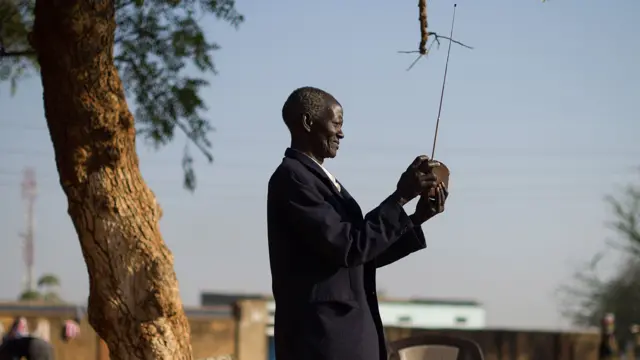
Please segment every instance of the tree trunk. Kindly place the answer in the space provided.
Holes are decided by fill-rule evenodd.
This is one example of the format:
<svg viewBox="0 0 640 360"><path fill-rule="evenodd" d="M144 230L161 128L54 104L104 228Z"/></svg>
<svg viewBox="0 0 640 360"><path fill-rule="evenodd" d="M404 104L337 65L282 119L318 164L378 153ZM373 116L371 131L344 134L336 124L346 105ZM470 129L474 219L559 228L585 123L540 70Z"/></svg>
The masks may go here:
<svg viewBox="0 0 640 360"><path fill-rule="evenodd" d="M158 224L162 212L154 196L141 177L136 151L134 119L127 106L122 85L113 61L115 27L114 0L36 0L34 28L30 40L38 55L44 92L44 108L61 183L68 200L68 212L75 226L89 274L90 290L88 314L90 323L108 345L112 359L160 359L173 360L192 359L188 323L181 303L172 255L162 240Z"/></svg>

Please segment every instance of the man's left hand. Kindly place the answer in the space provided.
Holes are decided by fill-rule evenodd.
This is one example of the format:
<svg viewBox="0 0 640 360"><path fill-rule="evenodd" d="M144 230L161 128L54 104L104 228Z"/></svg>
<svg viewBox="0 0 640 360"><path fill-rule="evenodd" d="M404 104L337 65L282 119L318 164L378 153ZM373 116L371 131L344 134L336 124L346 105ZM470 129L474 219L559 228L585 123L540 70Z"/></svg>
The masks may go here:
<svg viewBox="0 0 640 360"><path fill-rule="evenodd" d="M449 194L443 183L438 183L435 188L435 196L431 197L423 195L419 199L414 214L410 217L416 226L422 224L436 215L442 213L445 208L445 203Z"/></svg>

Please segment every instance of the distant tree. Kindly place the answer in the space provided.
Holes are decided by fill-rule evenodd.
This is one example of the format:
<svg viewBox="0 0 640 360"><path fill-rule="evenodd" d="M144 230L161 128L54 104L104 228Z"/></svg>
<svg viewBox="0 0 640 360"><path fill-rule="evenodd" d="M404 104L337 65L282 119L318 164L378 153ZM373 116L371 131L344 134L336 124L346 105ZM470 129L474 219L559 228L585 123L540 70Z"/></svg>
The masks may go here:
<svg viewBox="0 0 640 360"><path fill-rule="evenodd" d="M60 286L60 282L59 278L55 275L50 273L48 273L43 275L38 279L37 286L40 288L56 288Z"/></svg>
<svg viewBox="0 0 640 360"><path fill-rule="evenodd" d="M44 300L47 302L58 303L62 302L62 298L60 297L58 292L60 285L60 280L56 275L52 274L43 274L38 280L37 285L41 292Z"/></svg>
<svg viewBox="0 0 640 360"><path fill-rule="evenodd" d="M564 314L576 325L585 326L599 326L602 317L607 313L614 313L616 317L616 335L621 344L631 338L630 330L632 325L640 322L640 187L636 185L629 185L619 197L608 197L607 201L613 210L614 219L610 224L615 236L612 240L607 241L607 247L616 251L617 255L621 256L620 265L615 270L612 276L603 278L597 268L603 257L603 253L597 254L589 264L575 274L573 282L561 287L560 292Z"/></svg>
<svg viewBox="0 0 640 360"><path fill-rule="evenodd" d="M63 301L58 292L60 284L59 278L53 274L45 274L40 277L37 282L37 289L31 290L27 290L21 293L19 297L19 301L36 301L50 303L62 303Z"/></svg>
<svg viewBox="0 0 640 360"><path fill-rule="evenodd" d="M18 300L21 301L38 301L42 300L42 295L39 291L35 290L25 290L19 295Z"/></svg>

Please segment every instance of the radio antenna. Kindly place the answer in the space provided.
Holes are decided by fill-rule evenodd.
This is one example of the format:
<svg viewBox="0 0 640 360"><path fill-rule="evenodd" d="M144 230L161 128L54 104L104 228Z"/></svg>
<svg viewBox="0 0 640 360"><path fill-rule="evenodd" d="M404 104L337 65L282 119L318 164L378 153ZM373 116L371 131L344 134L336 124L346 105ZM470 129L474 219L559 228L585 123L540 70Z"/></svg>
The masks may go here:
<svg viewBox="0 0 640 360"><path fill-rule="evenodd" d="M440 121L442 108L447 76L450 55L453 36L453 32L455 23L455 17L457 4L454 4L453 14L450 33L449 42L446 61L443 80L439 105L436 125L431 156L431 159L434 159L436 144Z"/></svg>

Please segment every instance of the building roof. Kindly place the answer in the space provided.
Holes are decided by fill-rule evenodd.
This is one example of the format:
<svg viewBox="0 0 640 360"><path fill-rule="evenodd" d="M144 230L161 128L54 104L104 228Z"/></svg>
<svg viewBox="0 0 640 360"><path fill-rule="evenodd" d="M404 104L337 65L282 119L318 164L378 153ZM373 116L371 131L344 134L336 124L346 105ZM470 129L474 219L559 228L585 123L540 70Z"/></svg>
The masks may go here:
<svg viewBox="0 0 640 360"><path fill-rule="evenodd" d="M479 302L474 300L468 299L456 299L434 298L420 298L400 299L384 298L380 298L380 301L391 303L396 303L417 304L428 305L451 306L462 306L479 307L483 305Z"/></svg>
<svg viewBox="0 0 640 360"><path fill-rule="evenodd" d="M77 312L78 306L74 304L49 304L26 302L0 302L0 315L10 315L20 314L23 316L39 316L52 315L66 317L71 317L76 316ZM232 316L233 312L231 306L209 306L204 308L186 307L184 309L187 316L195 318L202 317L206 318L225 317Z"/></svg>
<svg viewBox="0 0 640 360"><path fill-rule="evenodd" d="M251 300L256 299L271 300L272 296L271 295L243 293L229 293L207 292L201 292L201 306L226 305L231 305L240 300ZM479 307L483 305L480 302L468 299L422 298L415 298L403 299L380 296L378 301L387 303L410 304L435 305L444 306L460 306Z"/></svg>
<svg viewBox="0 0 640 360"><path fill-rule="evenodd" d="M235 293L228 293L206 292L202 292L200 298L201 298L200 303L201 306L233 305L238 301L243 300L251 300L268 299L269 297L262 294Z"/></svg>

